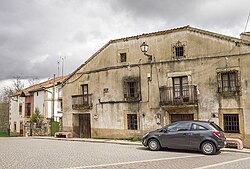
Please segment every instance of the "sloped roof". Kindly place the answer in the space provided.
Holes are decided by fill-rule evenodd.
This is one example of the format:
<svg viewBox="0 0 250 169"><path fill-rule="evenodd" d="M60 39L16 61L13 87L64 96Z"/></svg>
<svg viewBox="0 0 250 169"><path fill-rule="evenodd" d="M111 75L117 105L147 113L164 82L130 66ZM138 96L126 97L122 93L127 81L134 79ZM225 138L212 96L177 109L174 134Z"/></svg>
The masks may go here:
<svg viewBox="0 0 250 169"><path fill-rule="evenodd" d="M46 81L36 84L26 88L16 94L19 95L29 95L31 93L38 91L44 90L44 88L49 88L53 86L53 83L54 79L52 79L54 78L50 79ZM68 76L59 76L61 77L56 77L55 80L55 85L58 85L62 83L67 77Z"/></svg>
<svg viewBox="0 0 250 169"><path fill-rule="evenodd" d="M162 35L175 32L189 30L187 31L195 32L213 37L223 39L228 41L235 42L247 45L249 46L250 44L245 42L238 38L233 37L220 34L212 32L197 28L192 27L188 25L186 26L180 27L167 30L160 31L149 33L133 36L122 38L111 40L107 43L90 57L90 58L81 65L65 79L63 83L64 83L68 80L79 70L86 64L88 63L100 53L111 44L114 43L128 41L143 38L149 37Z"/></svg>

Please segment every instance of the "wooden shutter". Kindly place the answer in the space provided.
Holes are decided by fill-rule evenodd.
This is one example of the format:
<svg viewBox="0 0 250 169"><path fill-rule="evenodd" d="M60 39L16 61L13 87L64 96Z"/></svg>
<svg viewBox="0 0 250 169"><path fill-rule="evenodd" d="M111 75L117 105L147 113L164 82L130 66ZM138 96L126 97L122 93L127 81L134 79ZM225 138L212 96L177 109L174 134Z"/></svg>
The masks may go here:
<svg viewBox="0 0 250 169"><path fill-rule="evenodd" d="M138 79L136 79L135 82L135 98L139 98L139 86Z"/></svg>
<svg viewBox="0 0 250 169"><path fill-rule="evenodd" d="M222 81L221 72L218 72L217 75L218 88L218 92L221 93L222 91Z"/></svg>
<svg viewBox="0 0 250 169"><path fill-rule="evenodd" d="M128 97L128 84L126 80L124 80L123 83L123 88L124 98L127 99Z"/></svg>
<svg viewBox="0 0 250 169"><path fill-rule="evenodd" d="M240 92L241 92L241 75L240 71L236 71L237 78L236 76L237 80L237 85L236 83L237 87L237 91Z"/></svg>

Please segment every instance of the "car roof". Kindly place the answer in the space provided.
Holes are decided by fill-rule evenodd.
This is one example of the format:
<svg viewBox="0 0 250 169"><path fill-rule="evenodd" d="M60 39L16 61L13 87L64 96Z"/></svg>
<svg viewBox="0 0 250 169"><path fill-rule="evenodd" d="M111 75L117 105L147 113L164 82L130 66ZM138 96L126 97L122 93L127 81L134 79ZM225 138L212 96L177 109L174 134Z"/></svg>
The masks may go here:
<svg viewBox="0 0 250 169"><path fill-rule="evenodd" d="M205 124L214 123L211 121L207 121L195 120L192 120L188 121L177 121L173 123L185 122L189 122L202 123L207 123Z"/></svg>

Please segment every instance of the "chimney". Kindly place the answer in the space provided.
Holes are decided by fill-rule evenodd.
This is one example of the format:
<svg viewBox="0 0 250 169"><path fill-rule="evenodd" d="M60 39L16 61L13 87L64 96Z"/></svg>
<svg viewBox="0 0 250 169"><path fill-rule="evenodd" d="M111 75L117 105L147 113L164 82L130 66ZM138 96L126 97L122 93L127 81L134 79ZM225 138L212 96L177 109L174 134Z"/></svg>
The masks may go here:
<svg viewBox="0 0 250 169"><path fill-rule="evenodd" d="M240 38L241 38L243 42L248 43L250 43L250 32L244 32L240 34Z"/></svg>

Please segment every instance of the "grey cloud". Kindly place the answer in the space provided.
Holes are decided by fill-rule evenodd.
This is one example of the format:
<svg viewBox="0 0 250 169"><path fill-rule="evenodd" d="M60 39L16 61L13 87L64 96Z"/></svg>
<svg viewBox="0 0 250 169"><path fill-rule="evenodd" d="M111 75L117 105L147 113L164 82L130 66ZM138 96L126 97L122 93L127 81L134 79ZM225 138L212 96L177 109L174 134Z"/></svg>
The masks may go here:
<svg viewBox="0 0 250 169"><path fill-rule="evenodd" d="M76 68L96 51L111 39L135 35L146 32L150 32L182 26L189 24L195 27L199 27L204 29L236 36L243 31L249 10L250 5L248 0L240 0L236 1L228 0L170 0L113 0L74 0L70 1L66 0L45 0L41 1L37 0L0 0L0 56L1 60L0 65L1 70L0 75L0 80L11 78L17 75L24 77L49 77L57 72L57 62L62 55L66 56L65 65L65 73L73 72Z"/></svg>
<svg viewBox="0 0 250 169"><path fill-rule="evenodd" d="M178 26L183 26L189 24L193 26L201 27L209 30L210 29L223 32L224 28L226 30L230 27L235 28L235 25L238 25L237 28L243 28L249 11L250 2L247 0L234 1L232 0L193 0L189 1L183 0L174 0L176 1L168 0L163 1L161 0L139 0L135 1L131 0L119 0L112 4L113 10L120 10L128 13L128 15L133 16L138 21L152 20L152 24L155 19L162 20L165 24L167 28L170 24L172 28L173 27ZM239 30L238 33L239 34L242 30Z"/></svg>

